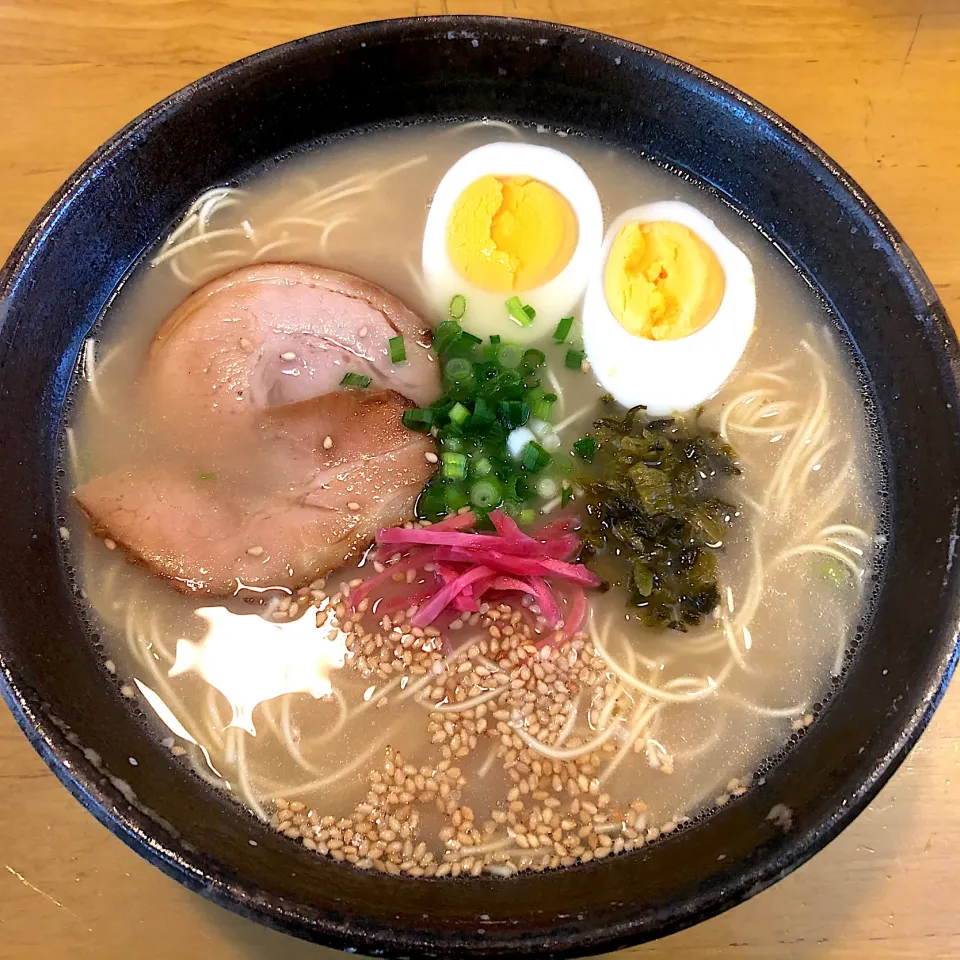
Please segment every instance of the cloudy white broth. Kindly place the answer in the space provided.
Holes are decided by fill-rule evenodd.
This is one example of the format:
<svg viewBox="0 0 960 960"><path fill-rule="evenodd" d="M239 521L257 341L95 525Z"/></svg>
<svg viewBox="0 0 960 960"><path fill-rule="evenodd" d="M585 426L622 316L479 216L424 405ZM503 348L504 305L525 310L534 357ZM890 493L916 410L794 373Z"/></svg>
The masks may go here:
<svg viewBox="0 0 960 960"><path fill-rule="evenodd" d="M570 865L635 849L742 795L817 716L854 653L883 537L881 471L857 372L822 305L776 248L719 199L647 160L573 136L481 123L365 133L283 160L239 184L211 185L123 284L82 353L65 434L61 537L111 674L150 720L152 733L191 770L308 849L359 868L419 877L515 873Z"/></svg>

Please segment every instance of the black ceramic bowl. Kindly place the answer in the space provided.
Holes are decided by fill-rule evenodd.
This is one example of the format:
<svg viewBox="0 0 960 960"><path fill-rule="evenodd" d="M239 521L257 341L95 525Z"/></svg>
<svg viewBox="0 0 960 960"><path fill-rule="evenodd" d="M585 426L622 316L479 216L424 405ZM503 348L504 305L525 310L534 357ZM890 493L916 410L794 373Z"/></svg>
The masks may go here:
<svg viewBox="0 0 960 960"><path fill-rule="evenodd" d="M745 899L802 863L846 826L894 771L928 720L954 666L958 617L956 547L960 514L957 343L933 288L890 224L840 169L784 122L738 92L689 66L632 44L545 23L476 18L427 18L355 26L285 45L225 68L167 99L117 135L65 184L27 231L0 276L0 429L4 450L0 535L9 562L0 567L0 661L5 699L38 751L73 794L115 834L174 878L230 909L295 935L369 954L428 956L574 955L605 950L676 931ZM692 829L636 853L559 872L497 880L417 881L361 873L327 861L266 830L227 798L188 775L157 742L143 739L141 720L104 669L81 625L71 585L59 558L54 494L61 413L79 345L130 265L200 191L317 139L373 125L485 116L561 127L654 157L704 182L739 207L793 259L836 312L862 360L881 424L892 524L875 613L844 684L815 723L761 786ZM792 811L792 828L785 831L765 818L777 803ZM132 741L137 741L138 767L128 765Z"/></svg>

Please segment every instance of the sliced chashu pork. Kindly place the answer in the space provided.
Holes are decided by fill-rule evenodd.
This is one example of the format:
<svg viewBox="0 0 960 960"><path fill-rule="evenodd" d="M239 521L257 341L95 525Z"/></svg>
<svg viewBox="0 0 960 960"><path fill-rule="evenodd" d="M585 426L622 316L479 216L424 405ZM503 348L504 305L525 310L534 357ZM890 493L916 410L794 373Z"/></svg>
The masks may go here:
<svg viewBox="0 0 960 960"><path fill-rule="evenodd" d="M143 382L155 410L169 419L220 417L221 429L253 415L260 409L294 403L340 389L344 374L351 372L372 377L372 387L393 390L424 406L439 394L439 371L428 347L432 338L428 327L403 303L378 286L348 273L300 264L270 263L241 268L214 280L192 294L164 323L152 343ZM388 341L398 336L405 338L406 362L393 364Z"/></svg>
<svg viewBox="0 0 960 960"><path fill-rule="evenodd" d="M117 472L91 480L76 491L76 498L99 532L113 540L132 556L185 592L231 594L242 584L299 586L338 567L373 538L376 529L409 520L418 495L433 469L424 456L434 448L429 438L403 428L400 417L409 404L394 392L338 392L259 414L256 448L268 466L260 475L261 487L238 494L225 483L171 465Z"/></svg>

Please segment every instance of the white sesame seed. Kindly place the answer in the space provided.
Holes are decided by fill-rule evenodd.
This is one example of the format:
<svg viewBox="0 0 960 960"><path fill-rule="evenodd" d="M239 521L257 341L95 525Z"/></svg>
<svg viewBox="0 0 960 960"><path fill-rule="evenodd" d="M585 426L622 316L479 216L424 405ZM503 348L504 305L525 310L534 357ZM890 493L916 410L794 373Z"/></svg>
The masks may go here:
<svg viewBox="0 0 960 960"><path fill-rule="evenodd" d="M264 549L261 545L251 546L252 547L247 548L246 553L251 556L256 557L260 556L264 553Z"/></svg>
<svg viewBox="0 0 960 960"><path fill-rule="evenodd" d="M281 353L281 359L285 361L291 361L296 359L296 353L291 351Z"/></svg>
<svg viewBox="0 0 960 960"><path fill-rule="evenodd" d="M427 462L432 464L436 464L439 459L437 454L431 451L427 451L429 452L425 452L424 457Z"/></svg>
<svg viewBox="0 0 960 960"><path fill-rule="evenodd" d="M356 511L360 510L361 506L359 502L353 501L347 502L347 508L352 511Z"/></svg>
<svg viewBox="0 0 960 960"><path fill-rule="evenodd" d="M110 538L105 538L103 542L106 548L111 551L115 550L117 545L115 541Z"/></svg>
<svg viewBox="0 0 960 960"><path fill-rule="evenodd" d="M332 437L328 435L324 439L322 445L323 449L327 450L331 449L333 445L333 441Z"/></svg>

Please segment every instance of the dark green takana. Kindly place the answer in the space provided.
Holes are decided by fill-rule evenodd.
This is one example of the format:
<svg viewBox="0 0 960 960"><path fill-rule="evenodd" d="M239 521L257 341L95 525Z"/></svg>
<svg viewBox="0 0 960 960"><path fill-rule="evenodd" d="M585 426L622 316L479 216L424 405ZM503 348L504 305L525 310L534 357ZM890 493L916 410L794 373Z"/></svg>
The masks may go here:
<svg viewBox="0 0 960 960"><path fill-rule="evenodd" d="M699 623L717 607L716 552L721 548L736 510L715 495L724 478L741 473L734 451L714 433L699 426L696 417L652 418L640 407L616 414L610 397L603 398L612 411L595 422L593 432L597 445L594 462L576 482L584 494L584 560L611 585L625 587L636 616L648 626L669 627L683 632Z"/></svg>

